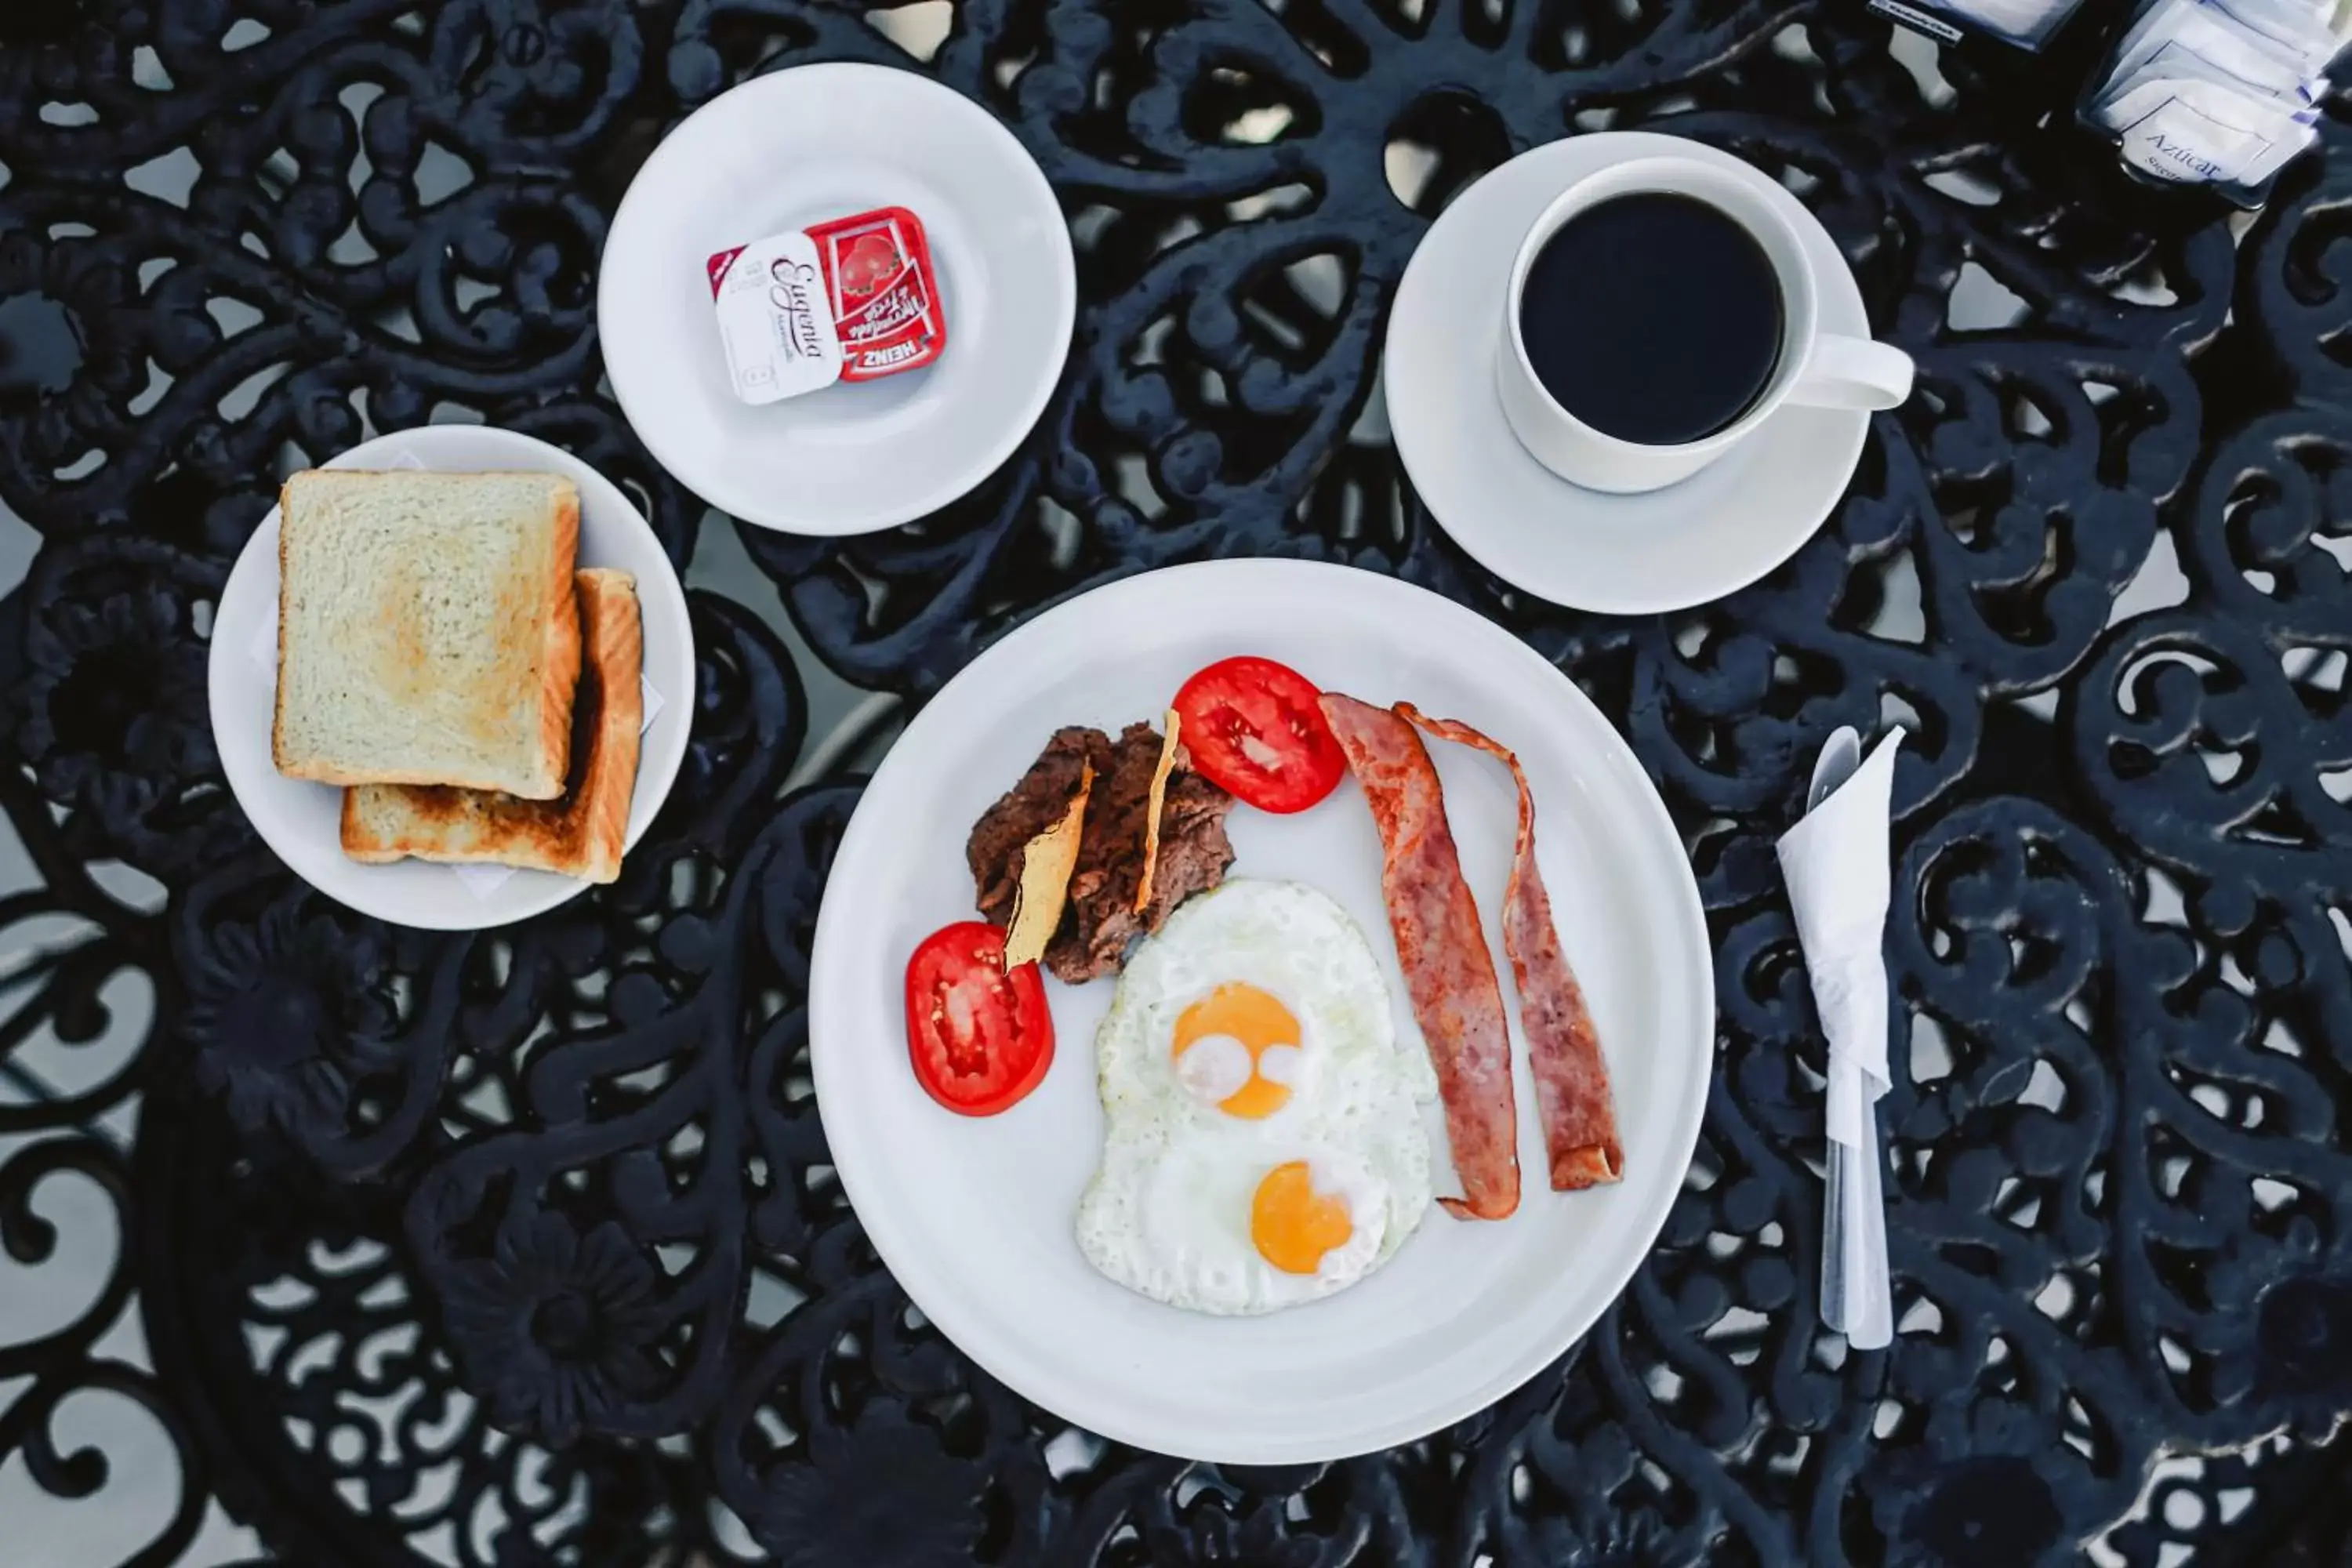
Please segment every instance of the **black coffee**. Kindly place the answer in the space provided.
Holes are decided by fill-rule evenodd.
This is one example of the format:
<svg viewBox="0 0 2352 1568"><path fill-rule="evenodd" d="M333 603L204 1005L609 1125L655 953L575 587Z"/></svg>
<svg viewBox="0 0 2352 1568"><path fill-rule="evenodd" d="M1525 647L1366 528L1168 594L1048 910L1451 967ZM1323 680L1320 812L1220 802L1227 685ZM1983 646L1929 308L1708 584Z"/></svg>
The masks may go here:
<svg viewBox="0 0 2352 1568"><path fill-rule="evenodd" d="M1529 268L1519 305L1520 330L1537 376L1557 403L1585 424L1620 439L1649 445L1678 445L1705 438L1739 419L1761 395L1777 368L1783 326L1783 300L1772 264L1759 243L1742 225L1707 203L1676 194L1642 193L1606 199L1573 216L1542 245Z"/></svg>

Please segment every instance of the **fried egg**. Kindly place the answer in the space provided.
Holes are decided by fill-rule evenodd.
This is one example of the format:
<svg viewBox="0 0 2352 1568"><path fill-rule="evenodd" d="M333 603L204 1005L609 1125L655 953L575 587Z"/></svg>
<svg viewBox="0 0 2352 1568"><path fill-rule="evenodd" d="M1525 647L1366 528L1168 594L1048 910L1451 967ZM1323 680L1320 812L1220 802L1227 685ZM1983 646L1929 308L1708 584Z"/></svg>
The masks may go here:
<svg viewBox="0 0 2352 1568"><path fill-rule="evenodd" d="M1369 942L1347 912L1322 892L1297 883L1238 879L1189 901L1130 955L1095 1043L1107 1130L1100 1162L1076 1214L1076 1239L1091 1265L1115 1282L1171 1306L1216 1314L1257 1314L1317 1299L1364 1278L1395 1254L1432 1202L1431 1150L1419 1107L1436 1092L1426 1054L1399 1047L1387 985Z"/></svg>

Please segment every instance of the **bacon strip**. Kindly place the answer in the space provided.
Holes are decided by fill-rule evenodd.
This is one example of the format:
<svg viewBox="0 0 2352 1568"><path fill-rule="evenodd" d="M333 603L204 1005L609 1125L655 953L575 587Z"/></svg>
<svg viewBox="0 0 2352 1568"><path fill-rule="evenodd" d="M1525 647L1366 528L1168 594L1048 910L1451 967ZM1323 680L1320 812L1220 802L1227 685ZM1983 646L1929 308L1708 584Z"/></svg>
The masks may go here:
<svg viewBox="0 0 2352 1568"><path fill-rule="evenodd" d="M1534 854L1534 813L1529 785L1514 753L1458 721L1430 719L1405 702L1394 711L1430 734L1486 752L1508 765L1517 785L1518 801L1517 840L1504 911L1504 942L1516 978L1554 1191L1576 1190L1622 1179L1622 1159L1607 1070L1595 1027L1559 942L1549 901Z"/></svg>
<svg viewBox="0 0 2352 1568"><path fill-rule="evenodd" d="M1508 1029L1498 983L1474 899L1462 875L1435 770L1421 738L1403 718L1338 693L1326 692L1319 702L1366 796L1384 847L1383 887L1399 959L1438 1080L1452 1152L1465 1197L1437 1200L1457 1218L1502 1219L1515 1212L1520 1193Z"/></svg>

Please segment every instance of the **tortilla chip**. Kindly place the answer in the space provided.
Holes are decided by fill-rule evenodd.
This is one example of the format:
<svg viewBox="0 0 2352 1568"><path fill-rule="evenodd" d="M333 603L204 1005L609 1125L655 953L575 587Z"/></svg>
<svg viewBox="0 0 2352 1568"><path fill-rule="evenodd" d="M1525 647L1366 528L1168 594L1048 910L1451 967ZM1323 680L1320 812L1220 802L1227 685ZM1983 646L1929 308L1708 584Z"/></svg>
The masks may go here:
<svg viewBox="0 0 2352 1568"><path fill-rule="evenodd" d="M1180 715L1172 708L1165 712L1163 746L1149 789L1142 868L1133 908L1139 914L1148 909L1153 889L1154 875L1167 784L1174 768L1180 749Z"/></svg>
<svg viewBox="0 0 2352 1568"><path fill-rule="evenodd" d="M1079 851L1084 815L1094 776L1091 763L1085 763L1078 786L1059 823L1031 838L1024 847L1018 887L1006 938L1003 961L1005 972L1039 961L1063 919L1068 887Z"/></svg>

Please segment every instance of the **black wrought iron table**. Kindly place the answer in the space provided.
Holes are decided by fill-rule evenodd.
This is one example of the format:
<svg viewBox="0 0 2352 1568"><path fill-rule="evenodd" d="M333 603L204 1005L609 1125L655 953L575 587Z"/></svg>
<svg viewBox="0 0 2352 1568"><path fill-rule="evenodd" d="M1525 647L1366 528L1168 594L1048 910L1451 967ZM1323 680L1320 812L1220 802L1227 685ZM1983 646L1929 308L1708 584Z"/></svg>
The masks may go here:
<svg viewBox="0 0 2352 1568"><path fill-rule="evenodd" d="M2064 123L2080 62L1925 66L1843 0L934 0L886 10L772 0L13 0L0 11L0 500L5 695L0 980L0 1562L691 1564L1735 1564L2350 1562L2337 1420L2351 1405L2352 725L2343 709L2352 600L2352 159L2337 122L2257 219L2131 186ZM908 708L1006 627L1086 586L1163 563L1253 552L1331 558L1416 579L1500 619L1568 669L1629 735L1686 831L1719 952L1719 1067L1696 1164L1656 1255L1588 1341L1518 1394L1427 1443L1324 1468L1221 1472L1105 1446L991 1384L922 1323L876 1262L824 1163L799 1011L827 857L867 764ZM311 895L261 847L222 785L203 689L211 600L282 472L383 429L478 417L568 445L635 491L692 584L700 682L692 750L668 808L616 886L509 931L437 937L367 923ZM1376 374L1385 306L1429 216L1484 167L1561 133L1638 123L1723 144L1786 178L1845 247L1878 327L1919 359L1920 394L1876 423L1853 491L1818 539L1762 584L1689 615L1605 620L1528 601L1473 567L1420 507L1387 442ZM1070 366L1034 437L980 493L912 529L837 544L765 534L709 511L646 459L600 380L592 301L599 243L621 189L668 123L747 74L832 57L929 69L1003 117L1044 164L1077 237L1083 303ZM1828 731L1894 719L1917 737L1898 779L1895 1087L1885 1106L1900 1334L1892 1352L1852 1354L1816 1324L1820 1047L1770 851ZM500 1225L519 1186L543 1217Z"/></svg>

